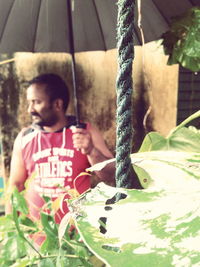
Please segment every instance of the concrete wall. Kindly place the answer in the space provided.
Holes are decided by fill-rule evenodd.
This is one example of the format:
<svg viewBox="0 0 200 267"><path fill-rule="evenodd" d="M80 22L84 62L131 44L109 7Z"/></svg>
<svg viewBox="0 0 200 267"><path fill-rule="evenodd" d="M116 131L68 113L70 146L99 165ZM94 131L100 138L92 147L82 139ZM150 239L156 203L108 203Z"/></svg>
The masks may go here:
<svg viewBox="0 0 200 267"><path fill-rule="evenodd" d="M147 114L146 123L145 127L149 130L148 127L159 132L163 135L166 136L172 128L176 126L177 109L178 75L178 65L167 65L167 58L164 54L162 46L160 46L158 42L152 42L147 44L142 48L143 60L143 71L145 94L148 104L149 114Z"/></svg>

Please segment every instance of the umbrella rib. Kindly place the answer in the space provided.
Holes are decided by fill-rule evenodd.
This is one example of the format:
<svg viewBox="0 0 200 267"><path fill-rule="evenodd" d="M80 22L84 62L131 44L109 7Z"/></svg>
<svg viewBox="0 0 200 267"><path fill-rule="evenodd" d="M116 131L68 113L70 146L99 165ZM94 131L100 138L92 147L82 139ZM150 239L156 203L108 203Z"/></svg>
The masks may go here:
<svg viewBox="0 0 200 267"><path fill-rule="evenodd" d="M103 41L104 47L105 52L107 49L104 37L103 32L102 26L101 25L99 16L95 2L95 0L92 0L93 4L96 14L96 15L98 22L100 30L101 36Z"/></svg>
<svg viewBox="0 0 200 267"><path fill-rule="evenodd" d="M192 0L188 0L192 6L193 6L197 5L194 3L196 2Z"/></svg>
<svg viewBox="0 0 200 267"><path fill-rule="evenodd" d="M158 4L157 4L155 0L153 0L153 2L156 7L162 16L165 20L167 23L169 27L171 22L171 21L167 19L167 17L165 15L161 10ZM194 6L195 6L195 1L191 0L188 0L188 4L192 5L191 6L191 7Z"/></svg>
<svg viewBox="0 0 200 267"><path fill-rule="evenodd" d="M139 27L138 24L135 24L134 27L134 38L135 36L134 40L135 38L141 46L142 45L142 41L141 32L140 31L138 32Z"/></svg>
<svg viewBox="0 0 200 267"><path fill-rule="evenodd" d="M1 36L0 37L0 41L2 39L4 32L5 28L5 24L6 25L10 14L12 9L13 9L14 3L15 3L13 0L13 2L8 13L8 16L6 18L3 29L4 29L2 32Z"/></svg>
<svg viewBox="0 0 200 267"><path fill-rule="evenodd" d="M32 50L34 53L35 49L35 46L34 48L36 39L37 32L39 21L39 16L41 8L42 2L42 0L40 0L40 4L38 9L37 20L36 18L37 23L35 29L34 36L33 37L34 41L33 39L33 45Z"/></svg>
<svg viewBox="0 0 200 267"><path fill-rule="evenodd" d="M169 27L170 24L170 21L167 19L165 15L161 10L155 1L153 0L153 2L155 6L159 12L162 16L162 19L163 17Z"/></svg>

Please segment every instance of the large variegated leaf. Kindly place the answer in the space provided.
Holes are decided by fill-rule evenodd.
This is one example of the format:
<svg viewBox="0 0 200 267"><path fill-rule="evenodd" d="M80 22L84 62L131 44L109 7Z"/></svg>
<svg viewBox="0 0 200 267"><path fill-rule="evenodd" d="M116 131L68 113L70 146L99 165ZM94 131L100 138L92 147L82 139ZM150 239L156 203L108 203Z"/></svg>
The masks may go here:
<svg viewBox="0 0 200 267"><path fill-rule="evenodd" d="M84 241L90 249L103 261L108 265L113 267L124 266L129 267L164 266L195 267L200 266L200 203L199 198L200 190L200 186L188 188L184 190L167 190L153 191L148 189L142 190L132 190L112 188L100 183L96 188L89 192L81 199L81 203L76 221L77 227ZM109 203L108 199L112 199L119 192L126 198L114 204L105 204Z"/></svg>
<svg viewBox="0 0 200 267"><path fill-rule="evenodd" d="M77 209L75 211L78 215L76 221L77 226L84 241L95 254L107 264L113 267L124 266L128 267L159 266L180 266L189 267L200 266L200 250L199 246L200 238L200 157L199 153L180 152L174 151L154 151L131 154L131 159L134 167L139 175L141 183L147 184L146 189L142 190L129 190L109 187L104 184L99 184L96 188L82 196L80 200L72 205ZM117 193L121 193L124 199L114 204L107 204L112 202ZM96 166L99 169L105 166L105 162ZM94 165L92 171L96 170Z"/></svg>

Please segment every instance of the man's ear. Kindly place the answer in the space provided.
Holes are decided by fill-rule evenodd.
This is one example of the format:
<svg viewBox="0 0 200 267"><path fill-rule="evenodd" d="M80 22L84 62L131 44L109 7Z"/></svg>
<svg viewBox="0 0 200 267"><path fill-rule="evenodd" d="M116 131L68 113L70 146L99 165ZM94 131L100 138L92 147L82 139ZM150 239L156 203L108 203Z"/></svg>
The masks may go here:
<svg viewBox="0 0 200 267"><path fill-rule="evenodd" d="M54 102L54 106L57 111L59 111L63 110L63 100L61 99L56 99Z"/></svg>

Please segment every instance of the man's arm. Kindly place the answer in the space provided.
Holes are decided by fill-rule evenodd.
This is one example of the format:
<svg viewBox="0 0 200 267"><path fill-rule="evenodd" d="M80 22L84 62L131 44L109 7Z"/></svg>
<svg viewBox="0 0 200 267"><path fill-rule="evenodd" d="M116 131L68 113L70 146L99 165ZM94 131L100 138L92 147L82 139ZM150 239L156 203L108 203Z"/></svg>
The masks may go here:
<svg viewBox="0 0 200 267"><path fill-rule="evenodd" d="M10 170L10 175L8 183L7 194L8 198L6 202L5 211L6 213L10 213L11 212L11 208L10 197L12 193L14 187L17 187L18 190L21 191L24 189L24 184L27 177L27 174L22 157L21 144L21 134L20 132L15 140L12 154Z"/></svg>
<svg viewBox="0 0 200 267"><path fill-rule="evenodd" d="M73 139L74 147L81 150L82 153L87 155L89 161L91 165L91 166L97 163L113 158L112 154L107 147L103 138L100 132L94 127L90 125L87 129L83 129L74 127L72 129L73 135ZM115 172L115 167L114 163L110 163L104 168L100 171L96 173L100 180L105 182L109 182L113 183L114 182Z"/></svg>

